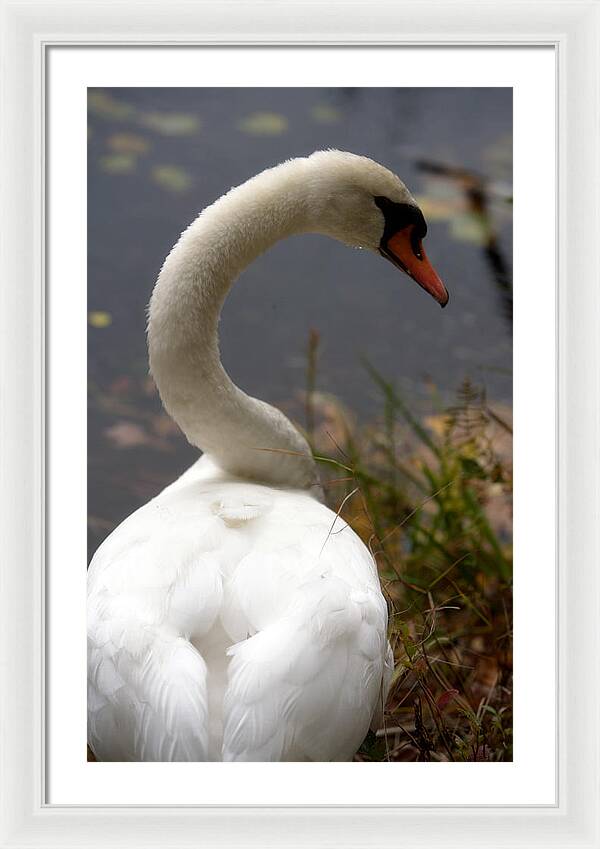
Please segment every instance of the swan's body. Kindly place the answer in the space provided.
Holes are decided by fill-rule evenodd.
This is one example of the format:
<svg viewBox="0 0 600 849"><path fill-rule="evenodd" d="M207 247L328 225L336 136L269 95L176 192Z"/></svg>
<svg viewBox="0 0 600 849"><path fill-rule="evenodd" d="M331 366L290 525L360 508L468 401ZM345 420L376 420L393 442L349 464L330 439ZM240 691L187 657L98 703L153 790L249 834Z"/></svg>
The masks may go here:
<svg viewBox="0 0 600 849"><path fill-rule="evenodd" d="M387 611L372 555L352 530L320 501L316 469L306 441L281 412L244 394L230 380L219 363L217 321L228 288L247 264L277 240L293 233L322 232L349 243L377 249L397 262L444 304L448 296L419 249L422 217L404 185L386 169L361 157L332 151L288 162L237 187L202 213L180 239L164 264L150 304L149 337L150 364L165 406L193 444L206 454L182 477L122 523L99 548L90 566L88 600L89 744L99 760L151 761L198 760L350 760L370 727L380 721L393 664L387 638Z"/></svg>
<svg viewBox="0 0 600 849"><path fill-rule="evenodd" d="M210 467L203 474L202 459L180 479L126 520L97 553L94 564L93 645L90 656L90 744L100 760L345 760L351 758L367 733L374 709L381 704L386 638L387 611L371 556L349 527L328 537L336 516L309 494L232 480ZM346 524L338 520L335 531Z"/></svg>

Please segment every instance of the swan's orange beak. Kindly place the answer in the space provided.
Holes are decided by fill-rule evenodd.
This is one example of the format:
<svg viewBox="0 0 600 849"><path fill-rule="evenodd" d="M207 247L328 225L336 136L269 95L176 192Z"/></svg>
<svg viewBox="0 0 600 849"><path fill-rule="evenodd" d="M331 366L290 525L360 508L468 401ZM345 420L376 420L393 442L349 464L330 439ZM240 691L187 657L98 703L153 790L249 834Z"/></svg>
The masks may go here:
<svg viewBox="0 0 600 849"><path fill-rule="evenodd" d="M447 306L449 295L444 285L428 259L420 239L415 239L413 231L415 225L411 225L398 231L389 238L386 243L380 247L380 252L397 266L411 277L443 307Z"/></svg>

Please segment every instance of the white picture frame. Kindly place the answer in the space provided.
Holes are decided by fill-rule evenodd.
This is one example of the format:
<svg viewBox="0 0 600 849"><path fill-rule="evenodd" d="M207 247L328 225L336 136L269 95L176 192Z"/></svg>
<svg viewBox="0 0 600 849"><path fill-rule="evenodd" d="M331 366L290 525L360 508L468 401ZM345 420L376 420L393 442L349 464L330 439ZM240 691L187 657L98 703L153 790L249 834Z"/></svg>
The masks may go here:
<svg viewBox="0 0 600 849"><path fill-rule="evenodd" d="M599 170L600 2L591 0L502 4L480 0L415 0L392 3L311 2L149 2L141 6L128 0L112 5L85 0L76 4L33 2L2 3L1 198L2 244L0 290L0 520L2 529L1 586L1 846L191 846L257 847L378 846L600 847L600 825L598 821L600 682L597 662L600 636L598 451L599 297ZM114 44L375 45L551 45L557 54L558 124L558 494L558 803L550 806L323 806L239 807L52 805L45 801L45 585L45 396L45 340L44 75L46 51L55 44L89 45Z"/></svg>

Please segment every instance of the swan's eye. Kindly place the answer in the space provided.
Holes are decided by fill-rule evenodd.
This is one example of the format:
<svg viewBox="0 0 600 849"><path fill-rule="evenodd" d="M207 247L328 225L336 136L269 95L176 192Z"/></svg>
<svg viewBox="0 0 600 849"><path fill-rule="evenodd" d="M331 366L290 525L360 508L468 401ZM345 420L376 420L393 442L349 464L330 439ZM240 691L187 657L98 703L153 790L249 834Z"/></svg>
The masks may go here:
<svg viewBox="0 0 600 849"><path fill-rule="evenodd" d="M414 254L417 259L421 261L423 260L422 236L416 226L412 230L410 239L411 243L411 247Z"/></svg>
<svg viewBox="0 0 600 849"><path fill-rule="evenodd" d="M414 204L392 202L384 196L375 196L374 202L384 215L384 231L381 238L380 246L385 247L392 236L401 231L407 231L410 227L410 236L412 251L418 259L422 259L422 249L421 242L427 232L427 226L421 210Z"/></svg>

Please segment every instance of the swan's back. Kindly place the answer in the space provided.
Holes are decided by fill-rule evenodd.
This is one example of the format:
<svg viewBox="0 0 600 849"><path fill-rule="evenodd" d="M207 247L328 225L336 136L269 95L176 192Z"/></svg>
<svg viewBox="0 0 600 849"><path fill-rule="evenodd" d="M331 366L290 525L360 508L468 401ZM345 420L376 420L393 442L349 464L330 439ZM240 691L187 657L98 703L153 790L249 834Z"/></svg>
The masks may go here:
<svg viewBox="0 0 600 849"><path fill-rule="evenodd" d="M373 559L360 540L342 520L308 494L229 479L202 460L174 484L123 522L99 549L90 566L88 614L89 654L89 742L99 760L147 761L237 760L241 761L344 760L351 759L376 715L380 714L390 669L386 634L387 613Z"/></svg>

